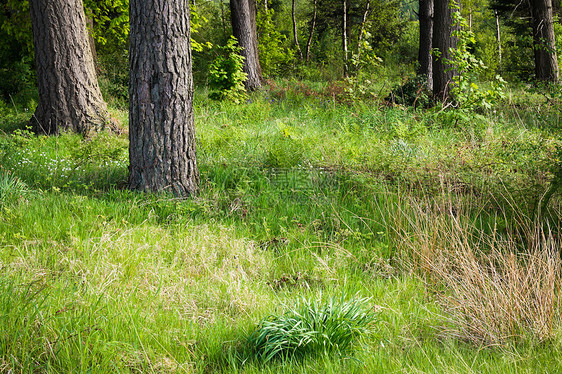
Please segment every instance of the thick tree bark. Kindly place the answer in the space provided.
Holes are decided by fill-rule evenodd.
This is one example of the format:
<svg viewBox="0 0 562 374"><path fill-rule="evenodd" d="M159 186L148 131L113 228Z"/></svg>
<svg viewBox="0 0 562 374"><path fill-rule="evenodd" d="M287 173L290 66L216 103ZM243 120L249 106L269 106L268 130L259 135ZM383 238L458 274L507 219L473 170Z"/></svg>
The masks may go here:
<svg viewBox="0 0 562 374"><path fill-rule="evenodd" d="M189 11L188 0L130 0L130 122L129 127L130 149L130 165L129 188L147 192L168 191L178 196L186 196L196 192L199 179L196 158L193 107L193 90Z"/></svg>
<svg viewBox="0 0 562 374"><path fill-rule="evenodd" d="M457 40L453 33L456 28L453 24L453 13L459 9L451 9L449 0L434 0L434 23L432 43L433 48L439 50L439 56L434 54L432 59L433 65L433 93L436 98L443 101L448 101L450 93L450 86L455 75L459 73L455 71L445 61L451 58L449 50L452 48L456 48Z"/></svg>
<svg viewBox="0 0 562 374"><path fill-rule="evenodd" d="M317 11L317 0L314 0L313 9L313 17L311 26L309 36L307 43L306 52L306 62L308 63L310 59L310 53L313 37L314 32L316 23Z"/></svg>
<svg viewBox="0 0 562 374"><path fill-rule="evenodd" d="M258 89L262 86L262 76L261 67L259 62L257 38L256 23L256 7L255 0L230 0L231 18L233 33L237 40L239 45L242 49L241 55L245 58L243 69L247 76L245 84L246 89L251 91Z"/></svg>
<svg viewBox="0 0 562 374"><path fill-rule="evenodd" d="M301 62L304 58L303 55L298 39L297 29L296 12L296 7L295 0L292 0L292 16L293 32L294 40Z"/></svg>
<svg viewBox="0 0 562 374"><path fill-rule="evenodd" d="M556 51L556 44L555 39L552 0L531 0L531 8L533 27L533 37L535 64L535 71L536 79L543 81L557 82L559 78L559 69Z"/></svg>
<svg viewBox="0 0 562 374"><path fill-rule="evenodd" d="M431 53L432 49L434 6L433 0L419 0L419 29L420 33L419 40L419 50L418 57L419 67L418 74L427 76L427 86L429 90L433 90L433 66Z"/></svg>
<svg viewBox="0 0 562 374"><path fill-rule="evenodd" d="M31 0L30 5L39 94L39 102L31 122L35 132L45 134L57 134L62 131L71 131L87 135L90 131L102 129L109 121L107 109L99 88L92 56L82 0Z"/></svg>

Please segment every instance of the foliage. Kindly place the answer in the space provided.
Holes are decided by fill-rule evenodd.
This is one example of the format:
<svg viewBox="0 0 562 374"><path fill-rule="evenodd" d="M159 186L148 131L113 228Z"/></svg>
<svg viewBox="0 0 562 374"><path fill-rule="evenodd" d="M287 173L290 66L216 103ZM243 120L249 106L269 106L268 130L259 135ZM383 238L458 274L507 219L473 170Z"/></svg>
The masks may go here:
<svg viewBox="0 0 562 374"><path fill-rule="evenodd" d="M451 89L451 93L459 107L465 109L473 109L479 107L489 109L500 99L504 97L503 89L505 85L505 81L497 74L495 78L495 81L491 82L489 90L484 90L480 89L477 84L480 73L487 68L481 60L476 58L473 53L469 51L469 46L475 43L475 38L474 33L468 29L468 23L462 15L460 11L456 12L452 12L453 17L453 21L457 29L453 34L458 39L456 48L450 48L450 58L445 61L449 68L459 73L453 77L453 84ZM459 5L453 2L453 8L459 8Z"/></svg>
<svg viewBox="0 0 562 374"><path fill-rule="evenodd" d="M427 87L427 76L421 75L415 75L414 77L407 79L405 83L392 89L390 94L388 100L394 103L403 105L412 106L415 108L428 108L433 102L432 96L433 96L432 92Z"/></svg>
<svg viewBox="0 0 562 374"><path fill-rule="evenodd" d="M258 48L260 63L264 77L272 77L286 75L287 69L295 59L295 50L288 47L287 37L279 32L273 21L274 13L274 9L270 8L266 11L259 7L256 21L259 41Z"/></svg>
<svg viewBox="0 0 562 374"><path fill-rule="evenodd" d="M196 7L193 4L190 9L191 43L191 47L193 51L197 52L201 52L205 49L209 49L212 48L212 43L208 42L200 42L194 38L194 35L199 33L200 29L209 22L207 18L203 15L198 12Z"/></svg>
<svg viewBox="0 0 562 374"><path fill-rule="evenodd" d="M34 86L35 80L33 50L31 27L29 12L29 3L26 1L6 0L0 4L0 100L23 106L27 105L29 101L35 97Z"/></svg>
<svg viewBox="0 0 562 374"><path fill-rule="evenodd" d="M282 316L270 316L263 319L248 340L248 344L260 360L267 362L275 358L289 359L296 358L301 358L306 355L335 353L340 354L346 353L353 341L366 333L375 319L375 314L370 310L369 299L359 298L353 298L348 301L344 293L339 297L333 297L323 302L316 300L304 299L300 300Z"/></svg>
<svg viewBox="0 0 562 374"><path fill-rule="evenodd" d="M243 71L243 63L244 57L240 55L241 47L238 46L236 38L232 36L228 41L226 45L221 47L219 46L216 47L219 54L210 66L209 71L209 86L212 91L209 95L210 98L216 100L228 100L239 104L246 96L244 84L247 75Z"/></svg>
<svg viewBox="0 0 562 374"><path fill-rule="evenodd" d="M93 22L93 27L90 31L91 35L98 45L105 45L109 42L115 45L126 45L128 40L129 28L129 0L84 0L84 5L86 14Z"/></svg>

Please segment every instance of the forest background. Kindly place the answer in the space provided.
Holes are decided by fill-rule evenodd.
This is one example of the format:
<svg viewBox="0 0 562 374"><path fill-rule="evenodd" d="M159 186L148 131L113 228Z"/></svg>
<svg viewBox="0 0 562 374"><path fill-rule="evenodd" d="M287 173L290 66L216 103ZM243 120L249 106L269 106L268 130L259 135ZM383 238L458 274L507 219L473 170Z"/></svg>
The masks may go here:
<svg viewBox="0 0 562 374"><path fill-rule="evenodd" d="M0 0L0 372L483 372L560 371L562 337L560 235L560 187L562 183L561 88L557 74L542 76L537 69L536 50L559 57L562 52L562 10L558 0L552 4L554 45L537 43L532 12L539 1L466 0L454 7L446 36L455 39L445 70L453 73L443 92L430 86L420 58L421 6L428 1L262 0L255 2L257 47L261 73L258 86L249 87L241 49L232 38L232 2L196 0L190 3L197 164L200 175L197 193L186 199L170 193L132 192L129 176L129 3L125 0L83 1L99 85L111 116L107 130L88 133L55 130L56 136L34 135L33 116L40 100L28 1Z"/></svg>

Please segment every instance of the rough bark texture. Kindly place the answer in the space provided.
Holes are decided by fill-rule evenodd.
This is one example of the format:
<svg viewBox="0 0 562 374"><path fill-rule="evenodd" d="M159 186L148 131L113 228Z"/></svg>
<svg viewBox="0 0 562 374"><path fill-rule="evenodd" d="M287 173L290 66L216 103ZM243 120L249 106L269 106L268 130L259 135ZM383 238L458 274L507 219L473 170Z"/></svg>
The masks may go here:
<svg viewBox="0 0 562 374"><path fill-rule="evenodd" d="M420 31L419 44L419 52L418 56L419 68L418 73L427 77L427 86L429 90L433 90L433 67L431 51L432 47L433 30L434 4L433 0L419 0L419 27Z"/></svg>
<svg viewBox="0 0 562 374"><path fill-rule="evenodd" d="M454 30L452 13L459 10L451 9L449 0L434 0L434 22L432 44L434 49L439 51L439 56L433 55L433 93L436 98L440 100L445 101L449 99L450 89L453 77L458 74L456 71L452 70L445 60L450 59L449 49L456 48L457 43L457 39L453 34Z"/></svg>
<svg viewBox="0 0 562 374"><path fill-rule="evenodd" d="M556 44L555 39L552 0L531 0L531 9L533 25L533 36L535 64L535 75L538 80L546 81L557 82L559 78L559 70L556 52Z"/></svg>
<svg viewBox="0 0 562 374"><path fill-rule="evenodd" d="M242 47L242 55L245 59L243 69L247 76L245 84L246 89L251 91L258 89L262 86L262 74L258 54L256 23L256 7L255 0L230 0L231 18L233 33L237 40L240 47Z"/></svg>
<svg viewBox="0 0 562 374"><path fill-rule="evenodd" d="M129 185L131 189L149 192L168 191L178 196L186 196L196 192L199 179L196 158L193 107L192 59L191 54L189 12L188 0L130 0L130 122L129 127L130 149L130 168Z"/></svg>
<svg viewBox="0 0 562 374"><path fill-rule="evenodd" d="M72 131L87 135L92 130L102 129L108 122L109 118L98 84L90 46L82 0L30 0L30 6L39 93L39 103L31 122L35 133L56 134L62 131Z"/></svg>

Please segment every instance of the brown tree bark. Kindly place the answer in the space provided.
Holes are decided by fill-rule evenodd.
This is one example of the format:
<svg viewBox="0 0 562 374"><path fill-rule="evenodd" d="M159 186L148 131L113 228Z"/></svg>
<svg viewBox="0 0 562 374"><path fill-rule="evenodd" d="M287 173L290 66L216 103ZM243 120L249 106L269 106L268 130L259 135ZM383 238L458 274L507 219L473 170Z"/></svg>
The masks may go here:
<svg viewBox="0 0 562 374"><path fill-rule="evenodd" d="M189 11L188 0L130 0L130 112L129 116L130 164L129 189L149 192L168 191L177 196L186 196L196 193L199 180L196 158L193 107L193 90Z"/></svg>
<svg viewBox="0 0 562 374"><path fill-rule="evenodd" d="M419 67L418 74L425 75L427 78L427 88L432 91L433 87L433 66L431 53L432 49L434 6L433 0L419 0L419 29L420 33L419 40L419 50L418 57Z"/></svg>
<svg viewBox="0 0 562 374"><path fill-rule="evenodd" d="M258 89L262 86L262 73L259 61L258 50L256 24L256 7L255 0L230 0L231 18L233 33L237 40L240 47L242 47L241 55L245 58L243 69L247 76L245 84L246 89L250 91Z"/></svg>
<svg viewBox="0 0 562 374"><path fill-rule="evenodd" d="M456 47L457 43L457 39L453 34L456 28L453 23L453 13L459 9L451 9L449 0L434 0L434 23L432 43L433 48L439 50L439 56L434 54L432 59L433 67L433 93L435 98L444 101L448 101L450 94L450 86L452 83L453 77L459 73L455 71L445 61L451 58L449 50Z"/></svg>
<svg viewBox="0 0 562 374"><path fill-rule="evenodd" d="M102 129L110 121L106 105L102 97L98 84L90 46L82 0L30 0L30 6L39 94L39 102L31 123L35 132L45 134L57 134L62 131L71 131L87 135L90 131Z"/></svg>
<svg viewBox="0 0 562 374"><path fill-rule="evenodd" d="M559 78L559 69L556 50L556 46L554 28L554 20L553 15L552 0L531 0L531 10L533 26L533 37L535 64L535 75L537 80L544 81L557 82Z"/></svg>

